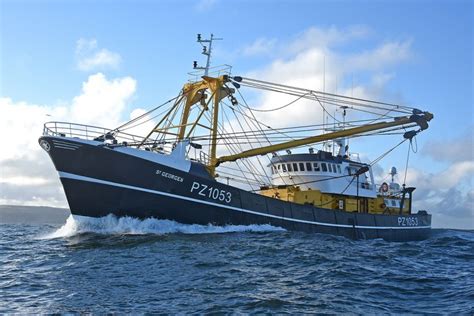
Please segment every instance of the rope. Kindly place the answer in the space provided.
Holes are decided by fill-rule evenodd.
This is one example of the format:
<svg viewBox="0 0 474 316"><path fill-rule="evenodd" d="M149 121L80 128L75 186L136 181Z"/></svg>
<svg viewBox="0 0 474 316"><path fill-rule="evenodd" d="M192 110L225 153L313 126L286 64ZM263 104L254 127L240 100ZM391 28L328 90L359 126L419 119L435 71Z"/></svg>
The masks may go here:
<svg viewBox="0 0 474 316"><path fill-rule="evenodd" d="M246 86L257 86L261 88L268 88L273 89L279 91L291 92L296 93L310 92L328 98L335 98L336 100L340 100L340 102L358 102L360 106L376 108L380 108L380 105L393 107L392 108L399 112L411 112L414 108L403 106L396 104L389 103L369 100L367 99L358 98L339 95L325 92L321 92L308 89L301 88L280 84L259 80L248 78L243 77L240 83Z"/></svg>
<svg viewBox="0 0 474 316"><path fill-rule="evenodd" d="M381 155L373 161L370 165L371 166L375 165L377 163L385 157L395 149L409 139L405 139L403 140L395 146Z"/></svg>
<svg viewBox="0 0 474 316"><path fill-rule="evenodd" d="M412 144L411 146L412 142L410 138L410 143L409 143L407 156L405 168L405 172L404 177L403 186L405 186L406 182L407 173L409 160L410 154L410 150L412 146Z"/></svg>
<svg viewBox="0 0 474 316"><path fill-rule="evenodd" d="M271 112L275 111L280 110L293 104L299 100L303 98L310 93L308 93L298 97L294 100L282 106L276 108L270 109L261 109L251 108L245 103L246 104L245 107L246 107L250 110L256 112ZM240 95L240 90L239 93Z"/></svg>

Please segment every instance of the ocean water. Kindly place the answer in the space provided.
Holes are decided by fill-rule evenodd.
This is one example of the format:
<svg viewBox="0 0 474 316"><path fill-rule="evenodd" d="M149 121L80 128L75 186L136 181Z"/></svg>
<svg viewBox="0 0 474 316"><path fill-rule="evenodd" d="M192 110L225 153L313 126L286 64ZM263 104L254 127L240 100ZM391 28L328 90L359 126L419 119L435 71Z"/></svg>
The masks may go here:
<svg viewBox="0 0 474 316"><path fill-rule="evenodd" d="M141 221L136 219L108 217L96 220L69 217L65 224L26 223L0 223L0 313L250 313L289 313L368 314L395 313L474 314L474 231L434 230L432 238L421 242L389 243L382 240L354 241L335 236L291 232L265 225L220 227L179 224L171 221L149 220Z"/></svg>

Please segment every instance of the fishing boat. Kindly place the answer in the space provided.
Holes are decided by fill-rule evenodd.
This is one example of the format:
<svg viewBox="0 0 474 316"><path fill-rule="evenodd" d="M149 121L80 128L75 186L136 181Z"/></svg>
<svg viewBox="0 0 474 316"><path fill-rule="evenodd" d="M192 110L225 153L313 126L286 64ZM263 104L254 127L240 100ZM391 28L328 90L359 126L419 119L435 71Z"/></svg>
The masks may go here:
<svg viewBox="0 0 474 316"><path fill-rule="evenodd" d="M268 224L290 230L339 235L354 239L382 238L389 241L406 241L427 239L431 231L431 215L425 210L412 210L414 187L397 184L397 168L390 169L391 179L377 184L372 166L402 144L410 144L419 133L427 129L433 114L417 108L318 91L233 75L230 66L211 67L210 62L214 35L205 40L198 34L198 40L207 59L204 68L195 63L191 76L176 97L115 128L108 128L64 122L47 122L38 143L49 155L57 169L72 215L102 217L111 214L120 217L152 218L173 220L185 224L239 225ZM300 101L323 113L310 125L278 126L279 121L261 122L266 114L289 109ZM349 140L375 137L398 138L395 145L370 162L363 162L349 147ZM281 100L292 99L284 104L275 104L273 108L252 107L243 96L244 92L253 90L282 95ZM131 131L152 122L153 126L146 136L137 136Z"/></svg>

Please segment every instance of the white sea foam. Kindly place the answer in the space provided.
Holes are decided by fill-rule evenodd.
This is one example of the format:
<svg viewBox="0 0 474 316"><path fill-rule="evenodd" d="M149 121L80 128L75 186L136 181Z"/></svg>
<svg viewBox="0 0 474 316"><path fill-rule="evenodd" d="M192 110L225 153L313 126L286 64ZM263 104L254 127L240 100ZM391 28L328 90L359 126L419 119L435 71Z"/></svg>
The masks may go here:
<svg viewBox="0 0 474 316"><path fill-rule="evenodd" d="M143 220L130 217L117 217L113 215L97 218L86 217L74 215L70 215L64 225L54 232L43 237L47 239L70 237L78 234L91 232L102 234L130 234L134 235L145 234L159 234L159 235L176 233L191 234L206 234L219 233L242 232L284 231L284 229L266 224L262 225L230 225L226 226L200 225L195 224L191 225L182 224L169 220L160 220L151 218Z"/></svg>

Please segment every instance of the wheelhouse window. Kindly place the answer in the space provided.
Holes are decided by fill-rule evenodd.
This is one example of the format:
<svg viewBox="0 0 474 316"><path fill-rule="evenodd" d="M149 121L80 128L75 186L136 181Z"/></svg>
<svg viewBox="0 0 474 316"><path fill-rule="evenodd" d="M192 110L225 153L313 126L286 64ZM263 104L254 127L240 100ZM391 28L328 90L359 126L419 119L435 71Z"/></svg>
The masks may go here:
<svg viewBox="0 0 474 316"><path fill-rule="evenodd" d="M328 163L328 171L332 173L333 172L332 165L333 164Z"/></svg>
<svg viewBox="0 0 474 316"><path fill-rule="evenodd" d="M287 172L286 165L284 164L280 165L282 166L282 170L283 172Z"/></svg>
<svg viewBox="0 0 474 316"><path fill-rule="evenodd" d="M356 167L348 167L348 174L351 175L355 175L359 169Z"/></svg>
<svg viewBox="0 0 474 316"><path fill-rule="evenodd" d="M289 162L287 165L288 172L292 172L293 171L292 166Z"/></svg>
<svg viewBox="0 0 474 316"><path fill-rule="evenodd" d="M339 174L343 173L341 171L341 166L339 165L337 165L337 169Z"/></svg>
<svg viewBox="0 0 474 316"><path fill-rule="evenodd" d="M281 170L281 164L278 164L277 166L278 170Z"/></svg>
<svg viewBox="0 0 474 316"><path fill-rule="evenodd" d="M313 163L314 171L318 171L319 173L320 170L319 163Z"/></svg>
<svg viewBox="0 0 474 316"><path fill-rule="evenodd" d="M299 171L305 171L304 163L301 163L300 161L299 166Z"/></svg>
<svg viewBox="0 0 474 316"><path fill-rule="evenodd" d="M306 162L306 171L312 171L312 166L310 162Z"/></svg>
<svg viewBox="0 0 474 316"><path fill-rule="evenodd" d="M323 172L327 172L328 171L326 163L321 163L321 167Z"/></svg>
<svg viewBox="0 0 474 316"><path fill-rule="evenodd" d="M298 170L298 164L297 163L293 163L293 169L296 173Z"/></svg>

